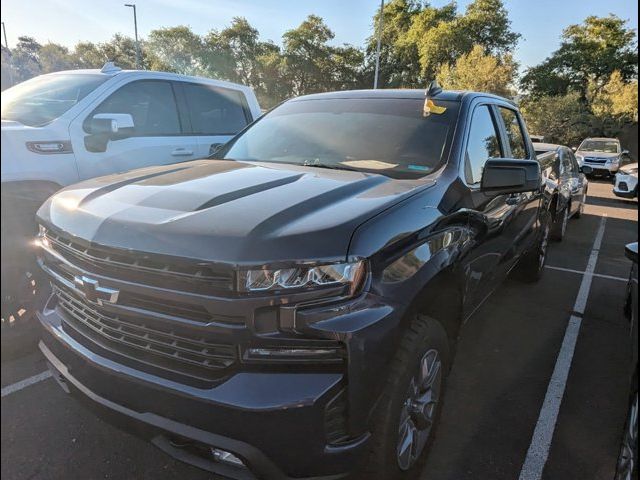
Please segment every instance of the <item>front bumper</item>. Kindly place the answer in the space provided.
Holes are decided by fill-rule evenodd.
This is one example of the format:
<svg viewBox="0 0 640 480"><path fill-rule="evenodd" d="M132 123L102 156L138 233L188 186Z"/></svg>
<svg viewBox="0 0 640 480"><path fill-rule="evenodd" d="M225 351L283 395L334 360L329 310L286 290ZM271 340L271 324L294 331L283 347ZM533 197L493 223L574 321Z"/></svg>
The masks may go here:
<svg viewBox="0 0 640 480"><path fill-rule="evenodd" d="M624 198L635 198L638 193L638 178L631 175L625 174L620 172L616 175L615 179L615 183L613 191L616 196Z"/></svg>
<svg viewBox="0 0 640 480"><path fill-rule="evenodd" d="M619 169L619 164L614 165L604 164L596 164L587 162L583 162L582 166L587 166L593 169L592 175L607 175L607 176L616 174Z"/></svg>
<svg viewBox="0 0 640 480"><path fill-rule="evenodd" d="M324 433L325 407L341 388L343 377L336 373L240 373L214 388L204 389L186 386L136 370L103 357L89 350L67 334L61 326L61 317L55 309L46 309L38 316L45 330L40 346L56 377L70 392L119 425L144 437L177 459L230 478L241 479L281 479L296 478L335 479L344 477L358 466L368 445L369 434L365 433L338 446L327 445ZM206 451L212 447L226 451L241 459L247 468L237 467L215 461ZM179 443L189 448L176 448L176 438Z"/></svg>

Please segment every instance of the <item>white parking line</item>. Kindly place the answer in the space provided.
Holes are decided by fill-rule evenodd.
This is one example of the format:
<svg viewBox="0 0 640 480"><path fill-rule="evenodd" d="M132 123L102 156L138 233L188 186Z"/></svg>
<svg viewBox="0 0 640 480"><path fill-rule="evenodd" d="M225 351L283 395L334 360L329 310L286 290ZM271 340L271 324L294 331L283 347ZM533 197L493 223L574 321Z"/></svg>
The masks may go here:
<svg viewBox="0 0 640 480"><path fill-rule="evenodd" d="M47 370L38 374L15 383L2 388L1 391L1 398L21 390L27 387L35 384L45 380L52 376L51 372Z"/></svg>
<svg viewBox="0 0 640 480"><path fill-rule="evenodd" d="M582 320L579 316L572 315L569 320L555 366L547 390L539 416L525 460L520 473L519 480L540 480L547 460L557 420L569 373ZM604 233L606 222L606 214L601 219L593 246L574 306L574 312L580 315L584 314Z"/></svg>
<svg viewBox="0 0 640 480"><path fill-rule="evenodd" d="M619 281L627 283L629 280L629 278L618 277L609 275L593 273L571 269L561 267L553 266L546 265L545 268L549 269L554 270L583 275L590 275L594 277Z"/></svg>

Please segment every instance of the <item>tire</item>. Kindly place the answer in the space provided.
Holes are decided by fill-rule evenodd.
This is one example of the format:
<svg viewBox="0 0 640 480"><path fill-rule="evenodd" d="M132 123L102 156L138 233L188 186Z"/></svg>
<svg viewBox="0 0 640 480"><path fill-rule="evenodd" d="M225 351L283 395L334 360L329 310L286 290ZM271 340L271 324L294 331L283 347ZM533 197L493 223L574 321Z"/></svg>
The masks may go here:
<svg viewBox="0 0 640 480"><path fill-rule="evenodd" d="M565 235L569 219L570 204L567 204L562 210L559 214L552 225L550 235L552 240L559 242L563 240Z"/></svg>
<svg viewBox="0 0 640 480"><path fill-rule="evenodd" d="M450 367L450 355L448 338L445 330L438 321L423 315L416 315L405 333L391 366L382 397L372 419L372 436L369 459L363 473L359 478L370 480L402 480L412 478L418 474L432 444L441 411L446 376ZM418 390L417 385L422 377L432 378L431 387L431 396ZM424 363L431 368L420 368ZM411 448L403 448L410 443Z"/></svg>
<svg viewBox="0 0 640 480"><path fill-rule="evenodd" d="M576 211L572 218L578 219L582 217L584 213L584 210L588 191L585 190L581 199L579 208Z"/></svg>
<svg viewBox="0 0 640 480"><path fill-rule="evenodd" d="M529 283L537 282L541 278L544 271L544 267L546 263L549 240L551 236L551 227L552 221L549 214L545 214L543 219L541 219L540 234L534 247L522 257L514 271L516 278L524 282Z"/></svg>
<svg viewBox="0 0 640 480"><path fill-rule="evenodd" d="M621 447L617 464L615 480L632 480L638 478L638 393L637 388L631 398L628 416L626 423Z"/></svg>

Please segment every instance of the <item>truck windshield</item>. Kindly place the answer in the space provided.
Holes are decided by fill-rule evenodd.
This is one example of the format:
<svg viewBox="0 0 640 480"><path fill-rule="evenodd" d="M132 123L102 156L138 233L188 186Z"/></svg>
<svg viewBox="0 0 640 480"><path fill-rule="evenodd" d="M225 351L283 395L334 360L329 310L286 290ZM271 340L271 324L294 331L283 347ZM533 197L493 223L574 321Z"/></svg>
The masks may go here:
<svg viewBox="0 0 640 480"><path fill-rule="evenodd" d="M593 140L589 140L584 142L579 149L581 151L587 151L607 153L619 153L619 146L618 142L612 141Z"/></svg>
<svg viewBox="0 0 640 480"><path fill-rule="evenodd" d="M44 125L48 123L62 115L110 77L106 75L90 74L54 74L35 78L22 83L2 92L1 105L1 119L19 122L25 125L35 127Z"/></svg>
<svg viewBox="0 0 640 480"><path fill-rule="evenodd" d="M454 129L459 108L458 102L446 101L436 101L437 113L424 114L425 98L386 98L382 99L362 98L354 99L331 98L290 101L267 114L217 154L216 158L250 161L273 162L338 169L370 171L396 178L414 178L426 175L438 168L445 159Z"/></svg>

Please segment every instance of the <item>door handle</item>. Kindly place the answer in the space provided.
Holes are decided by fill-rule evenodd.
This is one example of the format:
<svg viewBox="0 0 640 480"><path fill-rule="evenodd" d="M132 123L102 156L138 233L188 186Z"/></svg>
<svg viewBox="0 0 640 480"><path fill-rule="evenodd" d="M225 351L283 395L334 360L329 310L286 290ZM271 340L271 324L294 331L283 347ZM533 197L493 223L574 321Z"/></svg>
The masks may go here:
<svg viewBox="0 0 640 480"><path fill-rule="evenodd" d="M184 148L175 148L171 153L172 156L189 156L193 155L193 150L188 149Z"/></svg>

